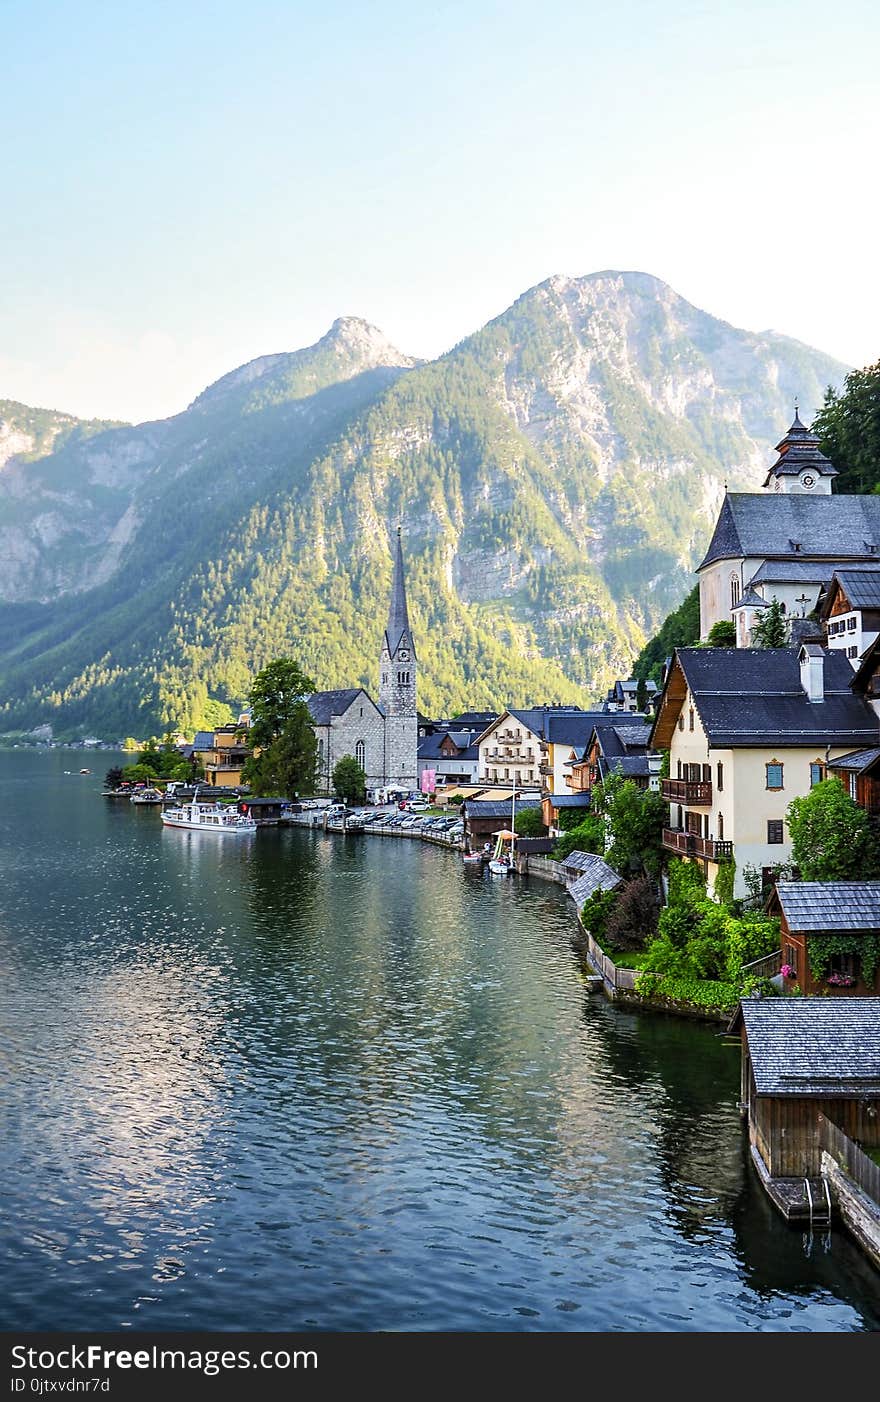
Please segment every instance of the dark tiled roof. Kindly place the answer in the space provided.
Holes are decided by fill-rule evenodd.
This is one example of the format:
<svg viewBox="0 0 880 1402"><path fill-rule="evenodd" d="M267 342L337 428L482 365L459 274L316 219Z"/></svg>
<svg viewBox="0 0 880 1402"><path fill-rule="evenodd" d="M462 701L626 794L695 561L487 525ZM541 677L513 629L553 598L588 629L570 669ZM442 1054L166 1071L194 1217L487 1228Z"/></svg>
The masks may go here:
<svg viewBox="0 0 880 1402"><path fill-rule="evenodd" d="M468 818L474 820L504 818L509 820L511 815L511 800L490 800L466 799L463 805ZM524 808L541 808L541 800L536 797L516 798L515 811L518 812Z"/></svg>
<svg viewBox="0 0 880 1402"><path fill-rule="evenodd" d="M711 746L724 748L751 745L850 745L854 748L865 747L878 739L880 723L869 705L851 692L852 667L842 650L824 650L824 701L810 703L801 685L799 655L796 649L679 648L675 650Z"/></svg>
<svg viewBox="0 0 880 1402"><path fill-rule="evenodd" d="M306 698L308 707L314 725L326 725L330 723L333 717L344 713L362 690L361 688L349 688L345 689L316 692Z"/></svg>
<svg viewBox="0 0 880 1402"><path fill-rule="evenodd" d="M651 725L644 723L637 725L619 725L614 727L614 733L626 749L646 749L648 738L651 732Z"/></svg>
<svg viewBox="0 0 880 1402"><path fill-rule="evenodd" d="M558 743L565 743L569 737L569 728L573 737L571 743L581 735L580 722L585 718L594 720L601 712L584 710L577 706L560 706L509 709L509 714L518 720L541 739ZM559 724L563 727L557 734L551 733Z"/></svg>
<svg viewBox="0 0 880 1402"><path fill-rule="evenodd" d="M590 795L588 791L578 793L554 794L547 795L548 800L555 809L585 808L590 806Z"/></svg>
<svg viewBox="0 0 880 1402"><path fill-rule="evenodd" d="M192 749L196 751L205 751L214 749L214 731L210 732L197 732L194 738Z"/></svg>
<svg viewBox="0 0 880 1402"><path fill-rule="evenodd" d="M834 930L851 931L880 931L880 881L805 881L801 882L779 881L776 885L776 892L790 930L794 932L821 932Z"/></svg>
<svg viewBox="0 0 880 1402"><path fill-rule="evenodd" d="M742 557L794 557L793 542L800 542L800 554L844 561L865 558L870 544L880 545L880 495L848 495L812 497L798 494L729 493L725 496L712 538L699 569L719 559Z"/></svg>
<svg viewBox="0 0 880 1402"><path fill-rule="evenodd" d="M542 737L552 744L578 746L587 745L598 722L610 720L609 716L606 712L588 711L565 716L552 716L547 725L546 734Z"/></svg>
<svg viewBox="0 0 880 1402"><path fill-rule="evenodd" d="M419 760L436 759L441 757L440 751L440 747L445 737L445 733L440 733L420 738L418 743L417 754Z"/></svg>
<svg viewBox="0 0 880 1402"><path fill-rule="evenodd" d="M582 874L568 887L569 893L575 901L579 909L598 890L615 890L621 883L622 879L600 856L593 854L582 854L590 859L589 864L582 868Z"/></svg>
<svg viewBox="0 0 880 1402"><path fill-rule="evenodd" d="M739 1013L745 1026L758 1095L781 1096L880 1097L880 997L827 997L785 998L743 999Z"/></svg>
<svg viewBox="0 0 880 1402"><path fill-rule="evenodd" d="M607 774L618 772L625 777L633 778L649 775L649 769L647 751L638 755L617 755L609 757L600 757L598 765L599 771L603 779Z"/></svg>

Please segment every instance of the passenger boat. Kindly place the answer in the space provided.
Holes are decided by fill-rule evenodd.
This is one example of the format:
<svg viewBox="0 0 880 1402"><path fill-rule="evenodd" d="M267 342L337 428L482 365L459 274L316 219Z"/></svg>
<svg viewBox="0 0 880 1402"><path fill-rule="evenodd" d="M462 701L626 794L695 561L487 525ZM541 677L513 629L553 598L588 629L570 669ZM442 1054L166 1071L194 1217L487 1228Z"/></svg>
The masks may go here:
<svg viewBox="0 0 880 1402"><path fill-rule="evenodd" d="M509 830L503 830L496 835L496 845L492 858L488 864L490 872L497 875L510 875L515 874L517 870L514 852L516 840L515 823L515 807L516 785L514 780L511 796L511 825ZM510 843L506 848L505 843Z"/></svg>
<svg viewBox="0 0 880 1402"><path fill-rule="evenodd" d="M176 807L164 809L161 815L162 822L165 826L229 834L244 834L256 832L258 824L249 814L239 812L233 807L210 803L201 803L194 800L189 803Z"/></svg>

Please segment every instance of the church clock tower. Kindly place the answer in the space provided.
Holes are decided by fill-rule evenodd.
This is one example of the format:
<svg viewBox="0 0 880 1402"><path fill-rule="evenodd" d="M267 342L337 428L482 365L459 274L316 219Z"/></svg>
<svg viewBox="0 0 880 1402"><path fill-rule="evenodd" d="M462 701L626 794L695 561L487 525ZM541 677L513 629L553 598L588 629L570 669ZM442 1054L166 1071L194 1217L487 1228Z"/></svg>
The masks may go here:
<svg viewBox="0 0 880 1402"><path fill-rule="evenodd" d="M839 474L828 459L819 449L819 437L803 426L796 407L794 420L786 435L777 446L778 458L769 471L763 487L777 493L814 495L831 495L832 479Z"/></svg>
<svg viewBox="0 0 880 1402"><path fill-rule="evenodd" d="M416 701L416 682L417 658L408 616L405 588L401 533L398 526L389 616L380 651L379 707L385 717L385 780L388 785L395 784L412 789L418 785L418 727Z"/></svg>

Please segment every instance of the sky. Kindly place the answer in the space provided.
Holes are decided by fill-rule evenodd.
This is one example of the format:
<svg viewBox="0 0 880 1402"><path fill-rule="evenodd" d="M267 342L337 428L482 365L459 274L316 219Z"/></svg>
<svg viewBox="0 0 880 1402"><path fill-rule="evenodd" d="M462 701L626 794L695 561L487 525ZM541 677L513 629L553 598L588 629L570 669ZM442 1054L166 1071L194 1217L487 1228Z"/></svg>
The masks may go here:
<svg viewBox="0 0 880 1402"><path fill-rule="evenodd" d="M0 0L0 397L82 415L139 421L177 413L218 376L256 356L313 344L341 314L365 317L410 355L440 355L546 277L617 269L651 272L699 307L742 328L781 331L858 367L880 360L880 279L878 273L880 110L880 9L875 0L737 0L557 0L361 2L133 0Z"/></svg>

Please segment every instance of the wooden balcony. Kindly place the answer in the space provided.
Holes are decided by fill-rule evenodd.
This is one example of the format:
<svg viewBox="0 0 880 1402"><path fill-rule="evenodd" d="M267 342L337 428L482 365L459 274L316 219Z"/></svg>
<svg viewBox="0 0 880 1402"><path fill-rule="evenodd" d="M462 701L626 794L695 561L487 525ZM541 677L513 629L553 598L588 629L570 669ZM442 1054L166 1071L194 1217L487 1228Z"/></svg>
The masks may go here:
<svg viewBox="0 0 880 1402"><path fill-rule="evenodd" d="M684 803L697 806L710 806L712 802L712 781L697 781L663 778L661 782L661 793L664 798L672 802Z"/></svg>
<svg viewBox="0 0 880 1402"><path fill-rule="evenodd" d="M720 841L700 836L680 829L664 828L662 843L664 848L681 856L702 858L716 862L733 860L733 843L729 841Z"/></svg>

